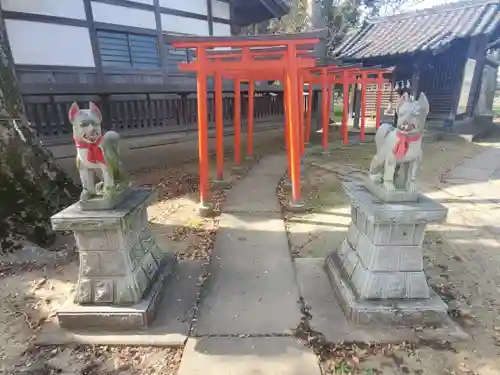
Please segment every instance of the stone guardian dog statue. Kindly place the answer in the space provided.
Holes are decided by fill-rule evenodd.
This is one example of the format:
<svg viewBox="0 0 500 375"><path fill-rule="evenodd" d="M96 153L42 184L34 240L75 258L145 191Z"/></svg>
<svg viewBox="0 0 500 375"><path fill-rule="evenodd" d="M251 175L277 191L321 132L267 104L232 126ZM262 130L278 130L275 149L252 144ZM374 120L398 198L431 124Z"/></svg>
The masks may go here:
<svg viewBox="0 0 500 375"><path fill-rule="evenodd" d="M89 109L80 109L76 101L70 108L68 116L73 128L73 138L77 150L76 163L83 189L80 198L81 209L93 210L100 209L111 209L121 202L124 193L129 187L128 181L120 159L119 146L119 134L113 131L108 131L103 136L101 127L102 115L98 107L93 103L89 102ZM100 172L101 183L96 184L96 172Z"/></svg>
<svg viewBox="0 0 500 375"><path fill-rule="evenodd" d="M421 163L423 154L422 145L422 140L426 118L429 112L429 103L425 94L421 93L418 100L412 100L406 92L397 103L396 112L398 116L396 129L390 124L382 124L375 134L376 154L371 162L369 175L372 183L368 188L383 200L391 200L391 195L396 201L415 200L417 188L415 182L419 167ZM383 197L376 193L382 193ZM370 187L378 190L373 191Z"/></svg>

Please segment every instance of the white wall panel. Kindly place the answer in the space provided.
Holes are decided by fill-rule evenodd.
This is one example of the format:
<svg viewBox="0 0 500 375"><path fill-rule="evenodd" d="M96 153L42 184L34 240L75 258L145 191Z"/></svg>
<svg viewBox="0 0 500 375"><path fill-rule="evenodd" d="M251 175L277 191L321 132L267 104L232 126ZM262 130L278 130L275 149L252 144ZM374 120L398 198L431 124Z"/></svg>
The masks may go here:
<svg viewBox="0 0 500 375"><path fill-rule="evenodd" d="M39 65L52 65L86 67L94 67L94 60L88 28L52 24L18 20L5 20L7 32L13 55L16 64Z"/></svg>
<svg viewBox="0 0 500 375"><path fill-rule="evenodd" d="M78 19L84 19L86 18L83 0L1 0L2 9L5 11L12 11L29 13Z"/></svg>
<svg viewBox="0 0 500 375"><path fill-rule="evenodd" d="M198 14L207 15L207 4L206 0L160 0L160 6L162 7L180 10L182 11L194 13Z"/></svg>
<svg viewBox="0 0 500 375"><path fill-rule="evenodd" d="M135 27L151 29L156 29L155 16L153 11L142 10L102 3L92 2L92 8L95 22L100 22Z"/></svg>
<svg viewBox="0 0 500 375"><path fill-rule="evenodd" d="M189 34L203 36L209 36L208 25L208 21L200 20L186 17L182 17L173 15L166 14L162 14L161 17L162 25L162 29L165 31L175 33Z"/></svg>
<svg viewBox="0 0 500 375"><path fill-rule="evenodd" d="M212 11L213 17L216 17L229 20L230 18L230 7L229 3L217 1L218 0L213 0L212 3Z"/></svg>
<svg viewBox="0 0 500 375"><path fill-rule="evenodd" d="M214 36L231 36L231 28L229 24L225 24L219 23L214 22L213 26L214 32Z"/></svg>

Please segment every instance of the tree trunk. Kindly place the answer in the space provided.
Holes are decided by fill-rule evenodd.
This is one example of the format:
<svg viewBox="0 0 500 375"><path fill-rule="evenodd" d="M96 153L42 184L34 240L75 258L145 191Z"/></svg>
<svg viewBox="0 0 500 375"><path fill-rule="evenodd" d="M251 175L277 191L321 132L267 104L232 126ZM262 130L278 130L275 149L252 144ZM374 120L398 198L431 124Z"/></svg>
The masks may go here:
<svg viewBox="0 0 500 375"><path fill-rule="evenodd" d="M45 149L30 128L28 123L14 70L13 58L8 42L2 15L0 9L0 253L13 251L21 241L27 240L40 245L48 244L53 238L53 233L50 226L50 217L57 211L75 201L79 190L70 178L57 167L51 153Z"/></svg>

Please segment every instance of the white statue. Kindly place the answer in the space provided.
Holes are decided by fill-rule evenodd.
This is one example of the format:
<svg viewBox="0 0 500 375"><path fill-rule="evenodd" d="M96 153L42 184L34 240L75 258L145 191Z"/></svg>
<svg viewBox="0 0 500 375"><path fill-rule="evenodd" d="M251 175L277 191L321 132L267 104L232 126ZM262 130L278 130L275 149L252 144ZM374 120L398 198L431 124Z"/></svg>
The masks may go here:
<svg viewBox="0 0 500 375"><path fill-rule="evenodd" d="M390 124L382 124L376 132L375 139L377 152L371 163L370 170L370 179L376 183L382 183L385 190L390 193L400 190L411 193L416 192L415 179L423 157L422 140L426 118L429 112L429 103L425 94L421 93L418 101L412 100L406 92L397 103L396 112L398 116L396 129Z"/></svg>
<svg viewBox="0 0 500 375"><path fill-rule="evenodd" d="M108 131L103 136L101 127L102 119L102 114L98 108L94 103L90 102L89 109L80 109L77 103L73 103L69 111L69 119L73 127L73 137L77 150L76 162L80 177L83 189L81 194L80 201L85 202L95 198L111 200L115 196L129 186L120 160L119 147L119 134L113 131ZM99 171L102 178L102 183L96 184L96 172Z"/></svg>

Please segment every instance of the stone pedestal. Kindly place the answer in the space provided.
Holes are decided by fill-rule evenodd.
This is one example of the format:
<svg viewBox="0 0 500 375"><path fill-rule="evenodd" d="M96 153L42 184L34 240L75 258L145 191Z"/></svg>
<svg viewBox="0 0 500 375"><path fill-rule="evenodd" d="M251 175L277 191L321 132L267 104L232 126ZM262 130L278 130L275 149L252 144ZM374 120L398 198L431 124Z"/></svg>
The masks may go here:
<svg viewBox="0 0 500 375"><path fill-rule="evenodd" d="M447 306L428 286L423 267L423 243L425 228L428 223L444 222L447 215L447 208L420 194L416 202L396 203L389 203L381 201L362 184L350 182L342 185L351 202L351 222L347 237L338 249L327 256L326 265L330 278L341 301L344 311L350 320L358 324L379 323L414 325L439 324L447 313Z"/></svg>
<svg viewBox="0 0 500 375"><path fill-rule="evenodd" d="M175 260L172 256L164 254L158 247L150 232L146 209L155 195L150 189L133 189L122 204L112 210L87 211L82 209L78 202L52 217L53 230L71 230L74 234L78 248L80 264L78 281L73 301L64 306L57 313L60 325L65 328L133 329L147 327L154 318L155 308L161 299L163 284L167 282L172 273Z"/></svg>

